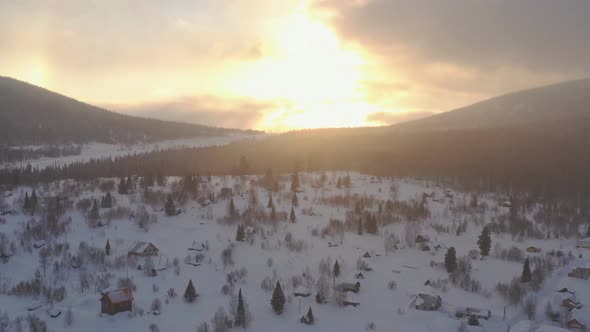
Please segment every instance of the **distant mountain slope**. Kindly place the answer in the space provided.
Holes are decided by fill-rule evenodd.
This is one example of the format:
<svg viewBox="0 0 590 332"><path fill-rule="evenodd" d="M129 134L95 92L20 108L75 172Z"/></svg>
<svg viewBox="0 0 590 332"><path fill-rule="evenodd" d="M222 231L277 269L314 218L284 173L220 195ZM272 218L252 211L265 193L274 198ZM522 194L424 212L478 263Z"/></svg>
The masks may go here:
<svg viewBox="0 0 590 332"><path fill-rule="evenodd" d="M218 128L192 124L188 124L128 116L108 111L47 90L30 84L6 77L0 77L0 144L28 144L70 142L82 143L91 141L124 143L142 141L153 141L203 136L216 136L243 131L238 130Z"/></svg>
<svg viewBox="0 0 590 332"><path fill-rule="evenodd" d="M435 115L430 117L394 125L394 129L416 131L470 129L503 128L529 127L531 129L536 128L542 130L563 130L577 128L586 124L590 119L590 79L584 79L556 84L507 94L455 110Z"/></svg>

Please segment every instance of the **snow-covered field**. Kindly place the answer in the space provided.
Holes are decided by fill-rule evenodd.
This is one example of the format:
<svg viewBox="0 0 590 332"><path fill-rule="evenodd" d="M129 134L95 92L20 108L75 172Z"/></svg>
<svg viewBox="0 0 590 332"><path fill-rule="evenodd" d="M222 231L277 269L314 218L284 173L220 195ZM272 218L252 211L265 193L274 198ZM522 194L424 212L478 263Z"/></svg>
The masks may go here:
<svg viewBox="0 0 590 332"><path fill-rule="evenodd" d="M11 163L0 164L0 168L6 168L30 165L41 169L48 166L59 165L64 165L76 162L81 162L88 161L92 159L108 157L118 157L122 156L142 153L146 153L158 150L187 147L203 147L225 145L237 141L247 139L258 139L265 136L265 134L250 135L238 134L215 137L201 137L161 141L152 143L144 143L131 145L98 143L91 143L83 145L81 154L77 155L72 155L55 158L42 158Z"/></svg>
<svg viewBox="0 0 590 332"><path fill-rule="evenodd" d="M14 255L0 265L0 315L5 311L11 320L32 314L47 322L50 329L56 331L147 331L152 323L162 331L195 331L202 322L209 322L220 306L232 317L231 296L221 293L230 272L245 268L248 274L231 282L230 293L242 290L252 318L248 331L363 331L373 326L376 331L457 331L465 327L470 331L507 331L511 324L511 331L550 331L549 326L561 326L549 321L545 313L545 302L554 300L558 288L567 287L582 304L590 305L590 281L568 278L570 268L585 265L590 254L576 249L574 239L534 239L492 232L492 248L489 258L464 258L471 263L471 278L481 284L477 291L467 291L451 283L443 262L448 248L455 247L458 259L478 251L478 238L484 225L508 214L510 209L501 205L507 198L492 193L480 194L477 211L458 212L459 207L470 206L471 194L454 191L427 182L410 179L373 178L363 174L351 174L351 188L335 185L346 173L328 173L323 180L320 173L299 173L300 184L294 224L287 219L293 204L289 176L280 177L280 191L271 194L277 213L287 215L286 220L261 222L266 217L258 215L251 220L225 221L231 199L221 197L222 188L232 188L235 209L243 214L249 206L269 214L267 190L254 184L255 177L215 177L201 184L201 195L207 191L215 196L214 202L189 200L175 203L183 212L177 216L168 216L162 211L163 201L152 204L144 203L142 188L126 196L110 191L116 202L112 209L100 209L102 227L90 228L84 208L76 208L76 203L85 198L100 200L105 193L92 183L74 184L67 181L34 189L41 202L56 194L74 204L61 218L62 222L71 218L65 231L53 236L42 230L35 236L25 227L47 229L40 212L32 217L20 212L25 191L30 195L33 188L20 186L5 198L5 206L15 206L18 214L4 216L0 230L5 236L4 251ZM523 264L502 259L494 253L512 246L522 249L535 245L541 253L523 253L528 257L546 257L552 249L573 254L560 265L558 259L537 293L531 290L537 304L535 317L529 321L521 304L509 305L495 289L499 282L508 283L521 275ZM116 289L118 280L128 276L137 287L134 293L134 315L126 312L112 316L101 314L100 293L103 288ZM327 227L332 218L345 222L347 212L355 210L356 204L328 203L347 196L353 203L364 199L362 210L379 217L377 234L358 233L357 227L341 232ZM399 215L385 207L387 201L421 202L424 193L434 192L434 198L424 199L430 215L423 220L409 221L401 217L387 223L383 214ZM46 296L16 296L10 290L19 282L36 279L46 286L65 287L66 295L63 301L54 303L52 311ZM340 305L333 289L326 305L315 302L319 279L323 274L330 287L346 282L361 282L359 294L347 293L347 300L360 303L358 307ZM128 250L135 241L152 242L159 250L159 255L149 259L156 268L167 267L154 277L134 268L139 264L146 266L145 258L127 259ZM491 319L479 319L480 326L460 326L468 320L454 317L461 306L491 309ZM283 315L274 314L270 304L272 290L261 287L264 279L272 285L280 279L287 301ZM438 311L422 311L415 308L419 293L441 296L442 306ZM111 254L96 264L78 252L83 242L102 253L108 239L112 247ZM138 228L138 208L144 205L157 219L147 230ZM66 243L69 248L49 257L44 273L39 251ZM182 179L168 178L166 186L154 186L151 190L163 194L179 189ZM190 279L199 295L195 303L186 303L182 296ZM108 220L106 213L119 207L128 208L132 215ZM341 274L335 277L320 268L321 262L327 262L330 272L336 259L340 264ZM187 250L207 243L200 266L191 265L199 251ZM236 226L246 223L247 241L236 242ZM316 324L305 325L299 321L311 306ZM233 246L233 264L223 265L222 252ZM373 270L363 272L364 279L356 279L360 259ZM153 315L150 308L154 299L161 299L160 315ZM67 328L64 319L67 308L71 308L75 322ZM417 234L429 238L427 250L415 241ZM311 291L310 297L293 297L294 289ZM70 263L72 255L81 257L81 267ZM40 250L32 246L40 240L48 242ZM173 287L179 296L171 297L166 293ZM62 314L55 319L48 315L61 310ZM32 311L27 310L35 304L43 305ZM386 243L392 251L385 252ZM221 144L212 139L209 144ZM13 322L9 331L16 328Z"/></svg>

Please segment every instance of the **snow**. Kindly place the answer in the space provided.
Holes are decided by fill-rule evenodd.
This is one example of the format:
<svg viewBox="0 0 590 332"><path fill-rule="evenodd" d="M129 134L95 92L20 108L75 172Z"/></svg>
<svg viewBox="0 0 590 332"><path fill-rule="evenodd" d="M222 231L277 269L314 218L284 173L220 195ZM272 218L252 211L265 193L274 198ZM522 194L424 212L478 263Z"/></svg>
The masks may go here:
<svg viewBox="0 0 590 332"><path fill-rule="evenodd" d="M80 155L73 155L54 158L47 157L31 160L26 160L18 162L0 164L0 168L9 168L30 165L41 169L49 166L60 165L65 165L77 162L81 162L108 157L120 157L130 155L150 152L164 149L219 146L242 140L251 139L259 139L267 136L264 134L248 135L244 134L232 134L224 136L201 137L182 139L168 140L151 143L145 143L128 145L124 144L110 144L93 142L82 146L82 151Z"/></svg>
<svg viewBox="0 0 590 332"><path fill-rule="evenodd" d="M449 278L442 264L447 247L456 247L458 258L477 248L477 238L483 224L469 223L466 232L457 237L454 231L438 233L432 225L454 226L458 222L448 209L452 202L469 201L469 195L453 189L454 198L427 203L432 215L421 223L419 233L430 238L432 243L442 245L440 250L423 251L405 244L403 238L408 222L403 221L381 228L378 235L347 233L341 236L311 236L312 229L322 230L332 218L344 220L348 207L319 204L320 198L338 194L345 195L349 190L328 185L329 190L313 189L304 178L318 178L319 174L301 173L303 193L299 194L296 223L281 222L274 226L261 226L265 233L248 232L253 238L253 244L235 241L235 225L224 225L215 220L227 214L227 200L214 201L208 208L190 200L182 208L187 212L173 218L157 211L159 221L146 232L140 230L130 219L113 220L104 227L90 229L81 213L76 210L69 211L67 216L73 218L67 234L53 239L46 244L69 243L71 254L76 254L80 241L101 249L109 239L113 250L109 262L119 256L127 256L127 250L140 238L145 244L152 243L160 250L159 256L150 258L157 267L169 266L152 278L132 267L105 270L105 266L86 263L78 270L70 270L65 275L67 280L54 280L53 268L48 269L47 281L65 285L68 295L59 308L73 308L75 325L65 328L62 318L50 318L45 306L33 311L55 331L145 331L151 323L157 324L162 331L194 331L197 325L210 320L219 306L224 306L228 312L229 297L220 293L229 272L246 266L248 274L234 286L242 291L254 318L248 331L363 331L369 322L375 323L377 331L457 331L461 321L455 317L455 308L468 307L489 308L493 314L490 320L480 320L481 328L470 327L470 331L506 331L509 324L512 331L553 331L543 312L543 303L563 294L555 292L563 287L576 291L577 301L590 306L590 286L587 281L566 277L569 270L576 266L585 266L590 261L575 259L567 266L558 268L550 275L536 295L538 304L536 321L528 321L520 305L508 306L494 290L498 282L508 283L522 272L522 264L493 258L471 260L473 279L480 281L485 293L471 293L449 284L446 290L424 285L428 279L432 283ZM162 299L161 314L130 317L129 313L120 313L114 316L100 316L100 289L93 288L81 291L79 275L85 271L96 277L112 272L111 289L117 288L116 280L129 276L138 287L133 293L134 304L148 311L154 298ZM342 276L328 282L337 284L361 282L359 294L347 293L347 299L361 303L358 307L341 307L331 304L319 305L315 303L316 284L292 286L290 280L309 271L317 280L319 260L329 258L339 260ZM372 196L382 200L391 198L390 186L398 187L395 196L400 200L421 199L422 193L434 191L437 197L442 197L447 188L436 187L419 180L405 179L370 181L368 176L351 172L353 186L349 194ZM28 251L20 249L6 264L0 263L0 289L9 288L22 280L31 280L39 266L38 250ZM533 245L543 249L543 254L556 248L577 253L575 239L524 240L518 241L506 235L492 237L492 247L497 243L504 248L516 246L522 249ZM0 308L12 317L29 315L27 308L37 302L47 305L45 298L19 297L0 292ZM271 293L261 288L261 280L275 275L280 280L288 300L285 312L279 317L270 308ZM363 272L364 280L355 280L357 259L365 253L383 252L383 241L386 234L398 234L402 243L392 252L363 259L374 271ZM31 217L19 214L6 217L6 223L0 224L0 232L11 236L21 231ZM420 293L441 296L443 304L440 311L421 311L414 308ZM141 202L141 193L123 195L113 194L118 205L135 209ZM281 193L272 195L278 211L291 211L291 195L286 188ZM183 302L182 295L189 280L193 281L199 295L195 304ZM217 190L243 181L236 177L214 177L210 185ZM294 240L304 240L305 246L300 252L287 249L284 242L286 233L291 233ZM220 254L230 244L234 245L234 266L223 267ZM302 325L298 319L312 306L317 323L311 326ZM199 267L182 262L187 254L202 254L206 256ZM235 206L243 212L248 204L248 196L233 195ZM484 218L488 221L509 210L501 207L486 211ZM102 193L95 189L85 190L74 198L99 197ZM258 189L259 204L266 206L267 190ZM313 296L293 298L292 293L308 289ZM495 207L501 199L495 200L492 195L479 199ZM28 188L18 188L8 201L15 200ZM180 258L179 275L171 265L174 258ZM179 296L168 299L166 293L169 288L174 288ZM301 210L312 207L316 214L304 215ZM390 290L386 284L394 280L397 286ZM42 188L38 188L38 195L48 195ZM345 173L329 173L329 177L341 176ZM506 307L506 321L502 316ZM143 264L143 258L138 258L138 263ZM214 217L208 219L208 210ZM199 252L187 248L199 248Z"/></svg>

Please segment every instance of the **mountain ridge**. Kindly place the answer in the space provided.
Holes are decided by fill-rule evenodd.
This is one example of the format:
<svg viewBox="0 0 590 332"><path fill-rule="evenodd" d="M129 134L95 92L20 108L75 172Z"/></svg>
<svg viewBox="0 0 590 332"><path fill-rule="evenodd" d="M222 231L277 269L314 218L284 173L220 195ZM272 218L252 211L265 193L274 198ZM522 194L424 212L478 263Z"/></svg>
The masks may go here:
<svg viewBox="0 0 590 332"><path fill-rule="evenodd" d="M576 80L562 82L508 93L493 97L476 103L428 117L392 125L388 128L404 131L462 130L493 128L538 127L543 130L550 128L565 129L578 125L579 120L590 121L590 77Z"/></svg>
<svg viewBox="0 0 590 332"><path fill-rule="evenodd" d="M142 141L156 141L181 138L219 136L234 133L253 133L253 131L212 127L201 125L131 116L110 111L23 81L8 77L0 76L0 141L4 144L23 144L84 143L92 141L108 143L132 143Z"/></svg>

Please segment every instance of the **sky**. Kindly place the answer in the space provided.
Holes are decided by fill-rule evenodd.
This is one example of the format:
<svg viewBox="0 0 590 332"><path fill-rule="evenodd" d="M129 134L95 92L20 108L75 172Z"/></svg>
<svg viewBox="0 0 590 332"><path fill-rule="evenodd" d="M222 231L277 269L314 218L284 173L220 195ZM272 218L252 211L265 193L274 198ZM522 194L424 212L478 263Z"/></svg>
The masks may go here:
<svg viewBox="0 0 590 332"><path fill-rule="evenodd" d="M586 40L590 26L590 0L495 0L483 1L461 0L162 0L20 0L0 2L0 75L17 78L86 102L124 113L219 126L258 129L274 132L306 128L386 125L410 120L450 110L511 91L590 76L590 43Z"/></svg>

